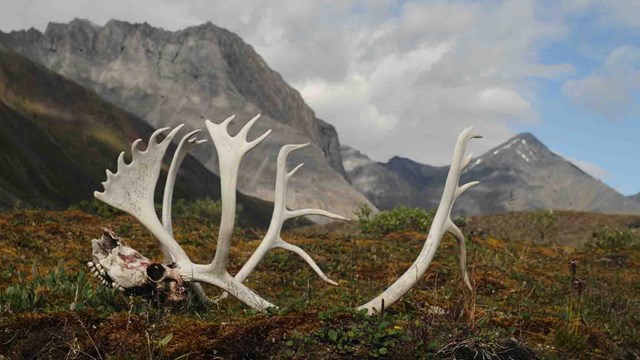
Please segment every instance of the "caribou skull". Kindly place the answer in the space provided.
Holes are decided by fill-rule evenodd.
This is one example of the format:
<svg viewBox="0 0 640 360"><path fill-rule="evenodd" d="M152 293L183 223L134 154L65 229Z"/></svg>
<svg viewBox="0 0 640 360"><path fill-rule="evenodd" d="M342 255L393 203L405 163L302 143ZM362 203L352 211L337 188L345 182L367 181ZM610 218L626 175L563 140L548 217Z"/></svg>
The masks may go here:
<svg viewBox="0 0 640 360"><path fill-rule="evenodd" d="M288 181L300 168L303 163L288 171L286 165L287 156L293 151L303 148L308 144L284 145L278 154L274 206L271 223L265 236L251 257L234 277L227 272L228 258L235 219L236 186L239 167L244 155L263 141L269 135L270 130L254 140L247 141L248 132L258 119L259 115L249 121L236 136L231 136L227 129L234 116L228 118L218 125L206 119L205 124L218 154L221 185L222 212L214 259L208 264L194 264L173 236L171 217L171 205L174 184L179 167L189 150L207 140L198 140L195 136L200 130L190 132L181 139L171 161L164 191L162 221L156 215L153 198L164 157L169 145L183 125L169 132L163 140L157 141L158 136L170 128L162 128L153 133L145 150L138 149L140 138L131 146L132 160L128 165L124 160L124 152L120 154L116 174L107 171L107 180L103 183L104 191L94 193L96 198L133 216L152 233L158 241L164 256L164 263L154 263L128 246L111 231L103 229L102 238L93 240L93 261L88 263L91 270L104 284L125 291L164 291L172 301L183 299L185 294L185 284L189 285L203 302L209 301L199 283L207 283L216 286L256 310L264 310L275 306L242 284L270 249L279 248L294 252L304 259L320 278L333 285L338 285L326 276L311 257L302 249L281 239L280 233L284 221L298 216L319 215L338 220L348 219L321 209L288 210L285 203ZM474 182L459 186L460 174L471 159L471 154L463 159L468 141L473 137L472 128L467 128L459 135L444 191L432 225L422 250L413 264L396 282L374 299L359 307L373 314L385 306L390 306L415 285L424 274L432 260L445 232L451 232L459 243L460 266L465 284L470 287L466 266L466 252L464 235L451 219L451 209L455 201L464 191L478 183Z"/></svg>

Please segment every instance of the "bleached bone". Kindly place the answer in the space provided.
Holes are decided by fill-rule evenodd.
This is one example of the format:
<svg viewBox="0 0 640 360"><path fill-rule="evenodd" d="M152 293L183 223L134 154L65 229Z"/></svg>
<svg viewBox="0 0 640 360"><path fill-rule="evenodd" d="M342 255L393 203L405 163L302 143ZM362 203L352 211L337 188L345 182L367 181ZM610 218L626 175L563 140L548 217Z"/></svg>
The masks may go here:
<svg viewBox="0 0 640 360"><path fill-rule="evenodd" d="M189 262L188 256L171 235L160 222L154 209L154 194L162 164L162 160L171 141L183 125L180 125L173 130L161 142L156 142L157 137L170 128L161 128L153 133L144 152L138 149L141 139L134 141L131 147L132 159L130 164L125 164L123 151L120 155L117 164L117 170L115 174L107 170L107 179L103 184L104 192L94 192L94 197L133 216L150 231L160 243L162 251L166 259L170 259L175 262Z"/></svg>
<svg viewBox="0 0 640 360"><path fill-rule="evenodd" d="M173 236L173 230L171 214L172 214L172 208L173 192L179 168L189 152L197 145L205 142L208 140L199 140L193 136L202 130L198 129L183 136L176 149L168 172L163 195L162 214L162 224L170 235ZM205 292L199 283L192 283L192 289L202 303L207 304L209 300ZM170 262L172 259L165 257L165 262Z"/></svg>
<svg viewBox="0 0 640 360"><path fill-rule="evenodd" d="M166 230L173 236L173 231L171 215L172 213L172 206L173 192L178 171L183 161L192 148L199 144L206 142L208 140L199 140L192 136L201 131L202 130L198 129L185 135L179 143L175 152L168 172L163 195L162 214L162 223Z"/></svg>
<svg viewBox="0 0 640 360"><path fill-rule="evenodd" d="M176 285L176 293L180 294L183 282L193 283L204 282L219 287L257 311L274 306L241 283L270 248L279 247L295 252L304 258L325 281L331 282L303 250L282 240L280 234L283 221L294 217L306 215L320 215L338 219L345 219L323 210L315 209L288 210L285 204L287 182L302 164L287 173L286 168L286 156L292 151L305 145L287 145L279 152L274 209L271 225L259 248L234 279L226 270L235 217L237 177L240 163L245 154L256 146L268 136L270 130L253 141L246 141L247 134L259 116L254 117L234 137L228 133L227 128L233 116L217 125L206 119L206 125L218 153L221 183L222 215L215 256L209 265L194 264L173 237L170 216L164 214L164 227L158 219L153 204L153 196L164 156L170 142L182 125L170 132L163 141L155 142L156 137L169 128L160 129L153 134L146 149L141 152L137 147L139 139L132 144L132 160L130 164L124 163L124 152L119 156L117 174L107 171L107 180L103 184L106 190L93 194L99 199L134 216L158 239L166 259L174 262L169 266L150 263L147 259L122 243L114 234L105 232L100 240L94 240L94 261L88 264L97 277L107 284L124 290L138 288L147 281L163 281L167 279ZM412 266L393 284L376 298L358 308L373 314L385 306L390 306L415 285L424 274L432 260L445 232L451 232L458 241L461 271L466 285L471 287L466 269L466 252L464 236L451 219L451 209L456 199L465 191L478 183L472 182L459 186L459 179L463 168L469 164L471 155L462 160L468 141L476 136L472 135L472 128L467 128L459 135L441 201L421 252ZM191 147L183 142L197 143L190 134L184 137L177 149L168 179L170 189L166 189L164 202L166 214L170 214L172 191L178 167ZM142 274L144 269L147 274L146 281Z"/></svg>
<svg viewBox="0 0 640 360"><path fill-rule="evenodd" d="M471 158L471 153L467 158L463 159L469 139L482 137L473 134L471 126L462 131L457 140L451 166L449 170L443 194L424 245L416 260L407 271L382 293L367 303L358 307L359 310L366 309L370 315L379 312L381 308L390 306L414 286L422 277L431 263L445 232L451 232L457 240L459 247L459 261L464 283L471 290L471 286L466 267L466 248L464 236L461 230L451 221L451 209L456 199L465 191L479 183L475 181L459 186L460 175L464 167L468 165Z"/></svg>
<svg viewBox="0 0 640 360"><path fill-rule="evenodd" d="M268 251L274 248L281 248L295 253L302 257L321 279L333 285L339 285L327 277L311 257L301 248L295 245L289 243L282 239L280 234L283 225L286 220L299 216L306 215L317 215L339 220L349 220L339 215L320 209L305 209L293 211L287 209L286 204L288 180L303 166L303 163L299 164L292 170L287 173L287 157L292 151L306 147L309 143L296 145L292 144L281 146L277 159L277 170L275 190L274 207L270 224L266 234L258 247L236 275L234 276L236 280L243 282L250 274L264 257ZM223 294L220 298L225 298L227 294Z"/></svg>
<svg viewBox="0 0 640 360"><path fill-rule="evenodd" d="M247 141L247 134L260 116L259 113L245 125L236 136L231 136L228 131L228 125L234 119L235 115L229 117L219 124L214 123L207 119L205 123L214 143L218 156L221 191L222 214L214 259L210 266L210 270L217 274L227 274L226 268L228 263L228 255L230 248L230 242L235 222L237 178L240 164L245 154L259 144L270 134L271 130L267 130L264 134L252 141Z"/></svg>
<svg viewBox="0 0 640 360"><path fill-rule="evenodd" d="M92 261L87 264L92 272L104 285L112 287L121 291L126 291L132 293L149 293L153 291L159 294L166 295L169 300L180 301L186 299L182 278L175 270L164 265L153 262L130 247L109 229L103 228L103 235L98 239L92 240Z"/></svg>
<svg viewBox="0 0 640 360"><path fill-rule="evenodd" d="M153 133L146 149L141 152L137 147L139 139L132 144L132 160L130 164L124 163L124 153L119 154L117 174L107 171L107 180L103 183L105 191L93 193L96 198L133 216L151 232L159 241L165 258L172 260L183 281L192 282L206 282L218 287L234 296L254 309L263 310L275 306L259 296L229 275L225 270L228 253L228 244L233 226L235 207L235 186L237 179L237 169L233 172L234 163L238 165L243 155L265 138L268 133L251 142L246 142L246 135L257 116L244 127L238 136L233 138L228 135L226 127L231 118L219 126L207 121L208 128L223 128L227 138L217 133L211 137L226 149L230 149L236 156L228 156L230 151L224 152L231 161L221 161L227 171L227 176L222 176L223 212L223 220L214 263L207 265L193 264L182 248L160 222L154 209L153 198L163 159L170 142L182 125L178 126L161 141L156 143L156 138L169 128L163 128ZM229 210L231 210L231 221L229 221Z"/></svg>

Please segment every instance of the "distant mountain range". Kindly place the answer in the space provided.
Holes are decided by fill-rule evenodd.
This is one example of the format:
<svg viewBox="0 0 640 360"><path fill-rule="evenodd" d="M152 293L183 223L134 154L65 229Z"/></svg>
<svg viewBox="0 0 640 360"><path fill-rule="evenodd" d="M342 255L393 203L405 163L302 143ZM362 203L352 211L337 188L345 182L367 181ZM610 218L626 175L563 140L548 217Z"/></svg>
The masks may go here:
<svg viewBox="0 0 640 360"><path fill-rule="evenodd" d="M205 117L217 122L232 114L238 115L229 128L233 132L259 112L264 115L248 136L256 137L268 129L274 130L268 139L255 150L249 153L242 164L238 184L239 190L248 195L272 201L274 188L276 158L279 147L287 143L312 143L309 147L290 154L290 165L305 162L305 166L291 181L292 195L288 202L289 207L314 207L327 208L339 214L350 215L360 203L368 203L368 199L348 184L341 160L337 133L332 126L316 117L297 91L286 84L280 75L269 68L263 59L237 35L209 23L173 32L143 24L133 24L113 19L101 27L85 20L77 19L67 24L50 23L44 34L34 29L0 34L0 43L28 58L95 92L105 100L135 115L154 128L186 123L186 130L203 127ZM211 172L218 173L217 156L210 146L194 149L194 156Z"/></svg>
<svg viewBox="0 0 640 360"><path fill-rule="evenodd" d="M58 207L91 197L92 191L99 189L106 168L113 168L118 152L127 149L134 138L147 138L154 128L187 123L187 129L202 128L204 117L219 121L233 113L239 115L230 128L232 133L257 113L264 114L249 136L257 136L270 127L274 131L266 142L250 153L243 163L239 180L242 201L254 204L262 213L255 218L266 218L268 206L256 199L273 200L276 156L280 146L287 143L312 143L308 148L292 153L289 166L302 162L307 165L292 180L289 207L320 207L348 216L362 202L384 210L401 205L428 208L437 207L449 167L434 167L397 156L381 164L354 149L341 145L334 127L316 117L297 91L285 83L250 46L235 34L209 23L173 32L150 26L113 20L101 27L77 18L67 24L50 23L44 33L33 29L0 34L0 208L10 208L18 201L29 206ZM640 213L640 195L625 197L552 152L531 134L521 134L472 161L460 181L480 180L481 184L460 198L453 210L458 214L480 214L552 208L617 213ZM178 195L190 198L219 195L218 162L212 146L198 148L186 162L178 183Z"/></svg>
<svg viewBox="0 0 640 360"><path fill-rule="evenodd" d="M58 208L65 207L81 200L91 199L93 191L102 189L100 183L106 180L105 169L115 170L119 152L129 149L132 141L137 138L148 139L154 129L137 117L110 104L91 91L7 49L0 45L0 209L11 209L17 205L25 207ZM189 155L184 162L176 183L176 198L201 198L206 196L216 199L220 199L219 178ZM239 202L245 205L245 219L248 223L261 224L267 223L271 212L269 203L238 193Z"/></svg>
<svg viewBox="0 0 640 360"><path fill-rule="evenodd" d="M600 181L594 178L560 156L552 152L530 133L524 133L516 136L501 145L474 159L463 173L461 183L479 179L480 184L467 192L458 201L454 209L458 214L481 214L540 209L569 209L610 213L640 213L640 204L636 198L624 196ZM428 209L437 207L449 168L424 165L405 158L395 157L384 163L376 163L354 149L342 146L342 153L344 165L353 185L366 195L382 210L401 205L415 206Z"/></svg>

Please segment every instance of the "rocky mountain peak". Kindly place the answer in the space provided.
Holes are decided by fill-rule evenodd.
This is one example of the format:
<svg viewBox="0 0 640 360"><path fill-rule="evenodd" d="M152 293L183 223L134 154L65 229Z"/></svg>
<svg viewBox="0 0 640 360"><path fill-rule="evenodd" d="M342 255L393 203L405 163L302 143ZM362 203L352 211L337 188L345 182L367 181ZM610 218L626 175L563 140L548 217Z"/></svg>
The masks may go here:
<svg viewBox="0 0 640 360"><path fill-rule="evenodd" d="M479 185L473 188L458 200L453 210L459 214L481 214L542 209L567 209L614 213L640 213L640 203L633 197L625 197L553 152L531 133L521 133L473 160L463 173L461 183L472 181L480 181ZM367 184L374 183L380 188L388 186L387 179L393 179L387 174L368 172L354 172L347 168L347 172L353 184L370 198L375 204L384 199L384 207L414 204L426 209L434 208L438 204L449 167L434 167L418 163L412 160L396 156L382 165L411 187L409 191L403 190L400 196L388 196L383 198L371 191ZM402 183L394 179L394 184Z"/></svg>
<svg viewBox="0 0 640 360"><path fill-rule="evenodd" d="M66 24L50 23L45 33L0 33L0 43L95 92L104 99L143 119L146 123L155 128L185 123L187 129L202 128L204 117L217 122L232 114L237 114L237 120L232 123L231 132L236 131L249 119L259 113L263 115L248 137L254 137L269 129L274 130L258 151L250 152L244 161L238 184L241 191L266 200L272 199L277 149L285 143L312 143L309 147L290 155L291 162L305 162L307 171L300 171L291 184L293 197L288 206L322 207L331 202L336 203L334 210L347 215L366 199L348 184L342 165L338 136L333 126L318 119L296 90L289 86L278 73L270 69L262 57L236 34L208 23L176 31L169 31L146 24L134 24L113 19L101 27L86 20L76 19ZM209 151L195 151L195 157L214 173L218 171L217 157Z"/></svg>
<svg viewBox="0 0 640 360"><path fill-rule="evenodd" d="M473 160L465 171L469 171L475 167L484 163L503 168L516 168L536 166L544 166L544 164L557 158L558 156L552 152L537 138L532 133L521 133L513 137L502 144L490 150L481 156Z"/></svg>

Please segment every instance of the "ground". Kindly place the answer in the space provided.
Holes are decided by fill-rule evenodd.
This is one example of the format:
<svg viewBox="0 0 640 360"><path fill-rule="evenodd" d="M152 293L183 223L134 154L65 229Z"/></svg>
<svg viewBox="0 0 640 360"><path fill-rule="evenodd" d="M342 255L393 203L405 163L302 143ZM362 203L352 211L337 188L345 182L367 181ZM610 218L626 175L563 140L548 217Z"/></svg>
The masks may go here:
<svg viewBox="0 0 640 360"><path fill-rule="evenodd" d="M270 252L246 283L280 308L265 314L256 313L234 299L228 299L211 308L204 308L192 297L185 303L170 305L154 299L127 296L102 286L90 275L85 264L90 260L90 240L99 236L102 225L111 228L147 257L159 258L156 241L128 215L103 218L78 211L45 212L31 209L0 214L0 358L187 359L337 359L346 358L571 359L640 359L640 217L567 212L537 212L475 217L461 221L466 235L473 291L465 290L457 264L457 251L454 239L446 238L425 276L411 292L381 314L371 317L351 309L375 296L406 270L423 245L425 234L410 232L377 236L360 234L355 223L294 229L284 234L285 239L304 248L339 286L324 284L296 255L279 250ZM203 220L182 219L175 222L175 236L194 260L205 263L213 258L217 228ZM258 244L262 230L237 229L230 261L230 273L236 272Z"/></svg>

